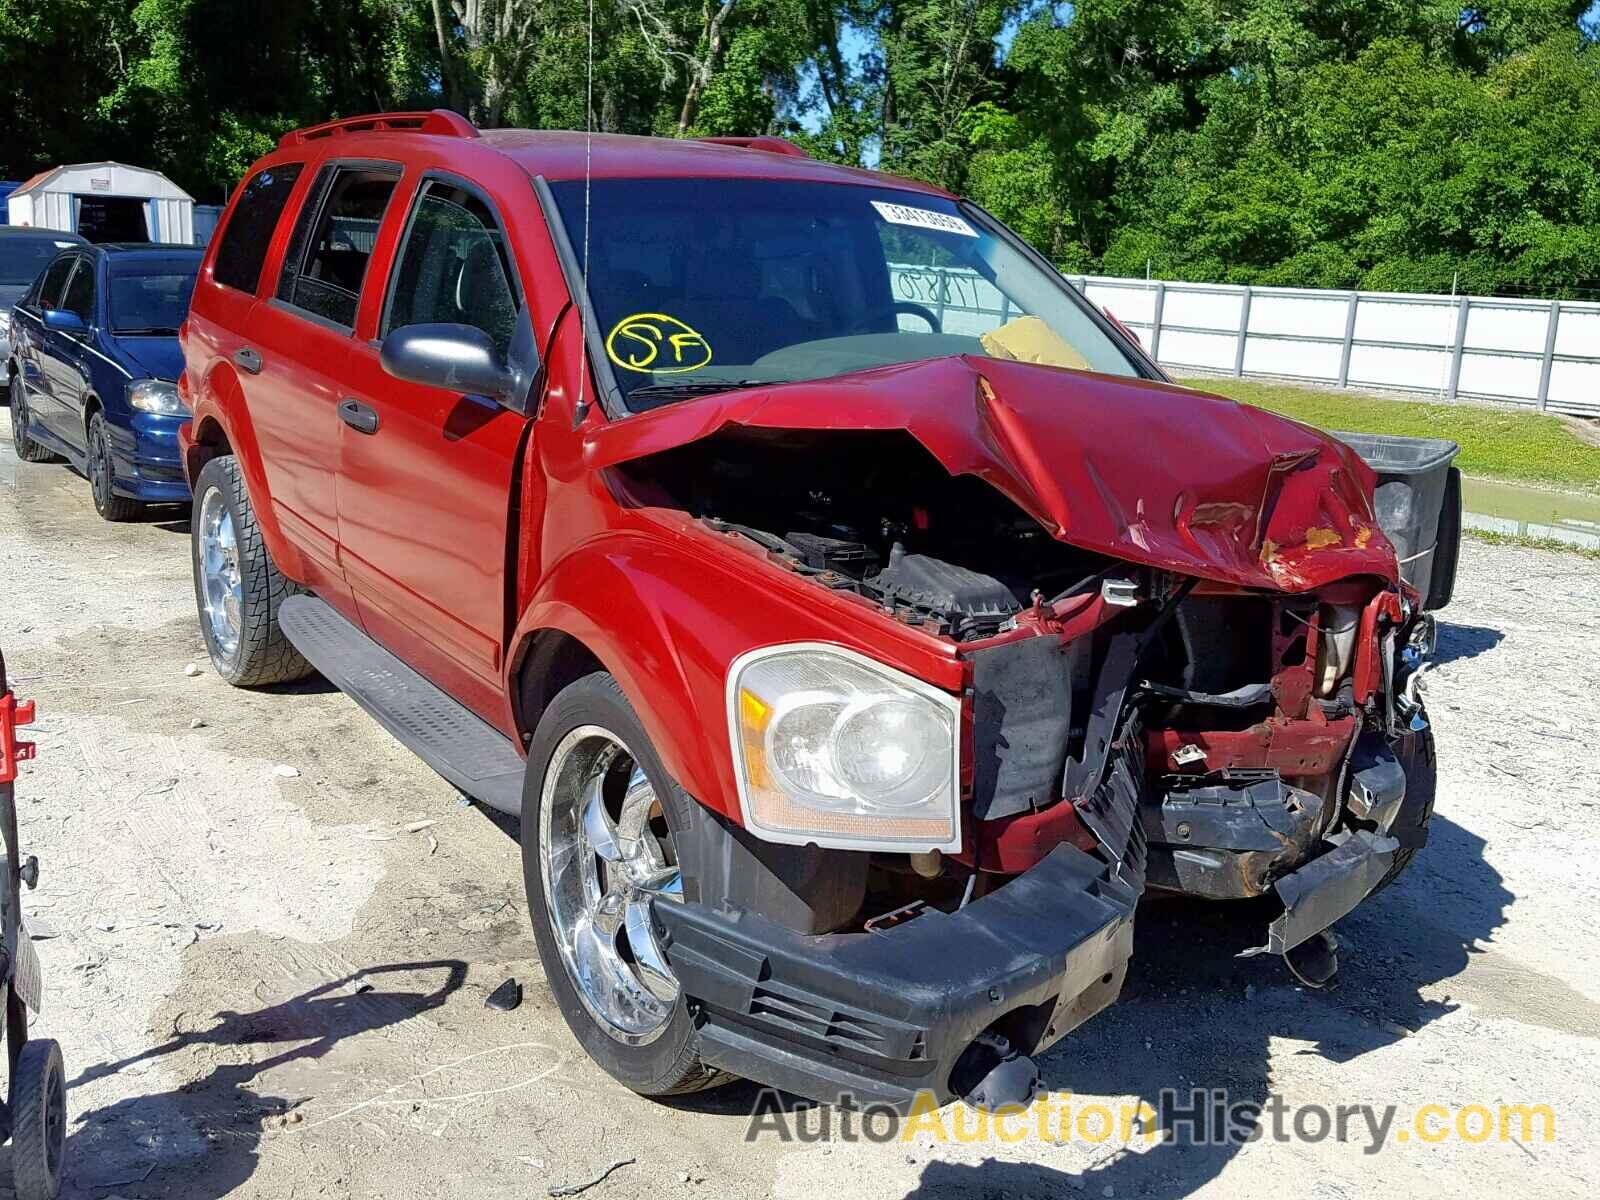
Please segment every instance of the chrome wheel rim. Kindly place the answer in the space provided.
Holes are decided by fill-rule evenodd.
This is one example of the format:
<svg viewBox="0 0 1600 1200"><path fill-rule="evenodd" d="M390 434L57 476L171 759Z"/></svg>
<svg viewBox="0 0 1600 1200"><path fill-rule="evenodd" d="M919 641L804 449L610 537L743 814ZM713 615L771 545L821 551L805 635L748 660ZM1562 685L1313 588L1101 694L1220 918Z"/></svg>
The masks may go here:
<svg viewBox="0 0 1600 1200"><path fill-rule="evenodd" d="M540 814L539 843L544 900L563 965L584 1007L608 1036L628 1045L648 1044L661 1034L675 1011L679 989L658 943L652 901L682 902L681 875L673 860L662 807L652 785L623 741L602 726L586 725L569 732L556 748L544 777Z"/></svg>
<svg viewBox="0 0 1600 1200"><path fill-rule="evenodd" d="M199 525L199 569L203 595L202 606L215 645L222 658L231 659L237 651L241 626L242 592L238 547L233 519L221 491L212 487L202 501Z"/></svg>

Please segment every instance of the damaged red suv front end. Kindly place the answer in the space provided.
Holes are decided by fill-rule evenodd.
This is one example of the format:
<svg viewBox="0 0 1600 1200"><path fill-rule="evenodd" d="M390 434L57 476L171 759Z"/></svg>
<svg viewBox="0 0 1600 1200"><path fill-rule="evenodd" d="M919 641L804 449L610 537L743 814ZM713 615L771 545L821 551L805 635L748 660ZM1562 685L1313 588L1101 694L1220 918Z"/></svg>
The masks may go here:
<svg viewBox="0 0 1600 1200"><path fill-rule="evenodd" d="M917 1086L944 1096L972 1090L1007 1055L1039 1051L1116 997L1130 952L1133 906L1147 888L1218 901L1277 894L1283 907L1261 940L1314 983L1332 972L1322 931L1389 878L1422 840L1432 792L1431 749L1399 655L1419 627L1419 594L1405 583L1374 508L1374 472L1347 446L1311 429L1228 401L1160 383L961 356L804 383L742 389L657 409L595 430L584 442L587 465L610 472L623 503L675 523L690 509L688 530L928 637L947 648L959 680L952 692L959 746L959 828L934 830L901 855L816 832L785 836L785 815L753 810L748 796L773 744L749 713L769 698L740 689L740 662L730 668L728 697L746 833L809 847L813 858L788 891L801 916L768 924L749 901L661 910L673 968L705 1005L702 1035L731 1068L765 1079L802 1044L815 1075L790 1069L784 1084L804 1092L902 1104ZM918 662L882 641L876 660L916 675ZM933 1010L966 1012L952 1025L909 1003L920 991Z"/></svg>
<svg viewBox="0 0 1600 1200"><path fill-rule="evenodd" d="M1033 1056L1105 1007L1123 987L1139 900L1154 891L1216 903L1263 897L1259 945L1314 984L1334 969L1327 928L1396 874L1424 840L1435 786L1432 740L1417 694L1435 604L1450 591L1454 527L1415 519L1441 496L1380 478L1348 444L1293 422L1172 384L1135 342L992 216L933 187L815 162L773 138L739 145L496 130L437 113L358 118L288 135L239 191L203 269L184 337L197 606L213 665L239 685L291 679L315 666L467 795L520 819L529 913L553 997L583 1048L617 1079L644 1094L680 1094L737 1074L819 1099L908 1106L921 1097L1026 1100Z"/></svg>

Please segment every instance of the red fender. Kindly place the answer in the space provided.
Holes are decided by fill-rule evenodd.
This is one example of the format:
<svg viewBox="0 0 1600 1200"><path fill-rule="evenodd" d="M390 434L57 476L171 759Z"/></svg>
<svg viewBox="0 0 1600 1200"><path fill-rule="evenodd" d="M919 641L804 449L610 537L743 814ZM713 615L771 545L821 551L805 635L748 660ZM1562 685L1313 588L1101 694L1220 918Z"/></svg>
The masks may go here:
<svg viewBox="0 0 1600 1200"><path fill-rule="evenodd" d="M905 627L892 627L886 637L886 619L871 608L843 603L757 558L712 545L696 546L693 537L668 542L640 528L586 540L556 563L541 580L511 642L520 650L539 632L556 629L582 642L616 679L634 707L666 769L694 798L738 822L739 808L726 713L725 691L728 668L739 655L762 646L791 642L824 642L840 645L957 691L963 672L952 645Z"/></svg>
<svg viewBox="0 0 1600 1200"><path fill-rule="evenodd" d="M215 359L197 388L191 375L185 374L192 420L180 428L179 437L186 476L192 491L203 457L194 451L210 439L208 426L214 426L230 446L242 472L264 543L279 572L298 583L305 584L311 577L298 550L286 538L271 501L258 442L233 365L225 359Z"/></svg>

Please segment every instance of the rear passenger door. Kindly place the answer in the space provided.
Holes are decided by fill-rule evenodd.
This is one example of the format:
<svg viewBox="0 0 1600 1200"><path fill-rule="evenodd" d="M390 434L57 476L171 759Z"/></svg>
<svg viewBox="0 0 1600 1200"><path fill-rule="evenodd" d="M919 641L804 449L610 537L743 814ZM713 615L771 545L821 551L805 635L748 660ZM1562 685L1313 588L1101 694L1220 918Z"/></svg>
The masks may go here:
<svg viewBox="0 0 1600 1200"><path fill-rule="evenodd" d="M469 324L486 331L503 350L510 344L523 298L500 216L488 195L454 176L425 175L412 199L371 339L353 345L345 378L353 422L344 426L339 491L339 536L346 575L369 634L491 721L499 720L505 699L499 680L506 615L507 534L516 460L527 418L484 398L402 381L385 373L378 358L384 336L402 326L436 322Z"/></svg>
<svg viewBox="0 0 1600 1200"><path fill-rule="evenodd" d="M60 337L43 324L43 313L59 306L78 259L75 254L62 254L45 268L30 300L14 309L12 324L12 339L34 427L41 428L53 441L56 437L55 421L59 406L54 393L54 367L51 360L53 339Z"/></svg>
<svg viewBox="0 0 1600 1200"><path fill-rule="evenodd" d="M339 466L340 430L337 408L360 295L376 233L402 170L389 163L332 162L321 167L299 210L271 298L259 303L250 316L241 381L269 480L273 508L285 533L305 552L319 590L342 591L342 568L338 557L335 476Z"/></svg>

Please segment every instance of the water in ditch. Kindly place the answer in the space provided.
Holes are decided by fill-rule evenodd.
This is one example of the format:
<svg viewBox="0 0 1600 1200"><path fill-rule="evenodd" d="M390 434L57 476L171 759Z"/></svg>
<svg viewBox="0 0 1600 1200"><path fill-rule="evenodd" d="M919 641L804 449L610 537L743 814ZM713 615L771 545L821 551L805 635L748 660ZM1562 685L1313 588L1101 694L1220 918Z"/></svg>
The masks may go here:
<svg viewBox="0 0 1600 1200"><path fill-rule="evenodd" d="M1551 539L1587 549L1600 549L1600 496L1540 489L1476 478L1463 478L1464 523L1467 527L1507 534L1516 534Z"/></svg>

